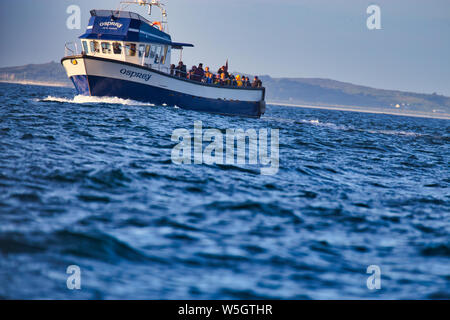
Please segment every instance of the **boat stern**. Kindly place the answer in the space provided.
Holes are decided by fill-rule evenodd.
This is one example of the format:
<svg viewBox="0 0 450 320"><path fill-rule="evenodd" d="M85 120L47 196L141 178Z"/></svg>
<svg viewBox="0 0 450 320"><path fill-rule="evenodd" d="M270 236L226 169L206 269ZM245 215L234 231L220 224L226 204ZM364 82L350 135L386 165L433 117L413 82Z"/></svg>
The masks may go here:
<svg viewBox="0 0 450 320"><path fill-rule="evenodd" d="M264 115L266 111L266 103L263 99L261 102L260 100L259 108L260 116Z"/></svg>

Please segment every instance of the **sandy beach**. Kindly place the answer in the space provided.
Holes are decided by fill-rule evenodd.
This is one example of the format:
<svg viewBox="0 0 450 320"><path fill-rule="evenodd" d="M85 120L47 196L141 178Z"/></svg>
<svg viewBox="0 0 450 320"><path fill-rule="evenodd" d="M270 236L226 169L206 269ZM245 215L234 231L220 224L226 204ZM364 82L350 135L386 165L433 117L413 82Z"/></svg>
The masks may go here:
<svg viewBox="0 0 450 320"><path fill-rule="evenodd" d="M334 110L341 111L360 112L364 113L381 114L387 114L391 115L404 116L426 118L445 119L450 120L450 114L444 113L437 113L413 111L400 110L388 109L375 109L366 107L350 106L326 105L318 106L314 105L294 104L280 102L276 102L268 101L267 104L269 105L294 107L316 109Z"/></svg>

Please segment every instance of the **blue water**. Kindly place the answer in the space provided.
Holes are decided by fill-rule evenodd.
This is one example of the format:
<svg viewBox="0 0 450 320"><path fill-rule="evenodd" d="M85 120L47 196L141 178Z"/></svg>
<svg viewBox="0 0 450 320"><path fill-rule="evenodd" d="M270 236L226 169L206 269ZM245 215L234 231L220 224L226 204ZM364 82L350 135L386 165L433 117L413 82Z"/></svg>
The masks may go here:
<svg viewBox="0 0 450 320"><path fill-rule="evenodd" d="M450 121L385 115L269 106L267 113L261 120L219 116L160 106L156 107L127 101L93 100L83 104L71 88L61 88L0 84L0 298L113 299L418 299L450 299L450 147ZM208 128L280 128L280 170L275 176L261 176L258 166L176 165L171 163L172 133L175 128L191 129L198 119ZM82 270L82 290L68 291L66 267L77 264ZM381 290L369 290L366 285L368 265L378 265L381 269Z"/></svg>

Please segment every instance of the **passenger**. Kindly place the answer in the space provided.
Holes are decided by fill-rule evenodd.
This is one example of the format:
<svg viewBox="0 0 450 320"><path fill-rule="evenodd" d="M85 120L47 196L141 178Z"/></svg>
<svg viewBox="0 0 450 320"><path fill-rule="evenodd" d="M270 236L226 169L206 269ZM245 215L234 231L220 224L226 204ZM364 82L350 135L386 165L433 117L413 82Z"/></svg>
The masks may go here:
<svg viewBox="0 0 450 320"><path fill-rule="evenodd" d="M171 64L170 69L170 75L173 76L175 75L175 69L176 69L174 64Z"/></svg>
<svg viewBox="0 0 450 320"><path fill-rule="evenodd" d="M205 77L209 77L210 72L209 71L209 67L206 67L205 70Z"/></svg>
<svg viewBox="0 0 450 320"><path fill-rule="evenodd" d="M186 78L186 67L181 60L178 65L175 69L175 76L183 78Z"/></svg>
<svg viewBox="0 0 450 320"><path fill-rule="evenodd" d="M262 86L262 81L256 76L255 75L252 85L253 88L261 88Z"/></svg>
<svg viewBox="0 0 450 320"><path fill-rule="evenodd" d="M198 67L196 69L194 73L195 77L194 81L202 81L205 75L205 73L203 69L203 65L201 62Z"/></svg>
<svg viewBox="0 0 450 320"><path fill-rule="evenodd" d="M209 84L213 83L212 82L212 74L209 70L209 67L206 67L205 70L205 80L206 78L205 82Z"/></svg>
<svg viewBox="0 0 450 320"><path fill-rule="evenodd" d="M229 78L230 76L230 74L228 72L228 67L224 66L223 69L225 74L225 78Z"/></svg>
<svg viewBox="0 0 450 320"><path fill-rule="evenodd" d="M252 83L251 82L251 86L252 88L256 88L257 86L257 77L255 76Z"/></svg>
<svg viewBox="0 0 450 320"><path fill-rule="evenodd" d="M217 74L216 73L214 80L214 84L219 85L221 81L220 80L220 76Z"/></svg>
<svg viewBox="0 0 450 320"><path fill-rule="evenodd" d="M244 75L242 78L242 84L243 82L242 86L244 87L247 87L246 77Z"/></svg>
<svg viewBox="0 0 450 320"><path fill-rule="evenodd" d="M251 83L248 77L245 77L244 84L245 87L251 87Z"/></svg>
<svg viewBox="0 0 450 320"><path fill-rule="evenodd" d="M207 79L206 83L211 84L213 83L213 75L212 73L208 73Z"/></svg>
<svg viewBox="0 0 450 320"><path fill-rule="evenodd" d="M186 65L182 63L181 73L181 77L183 78L187 78L187 67Z"/></svg>
<svg viewBox="0 0 450 320"><path fill-rule="evenodd" d="M193 66L191 70L189 72L188 77L190 80L194 80L195 82L196 77L196 75L195 77L197 67L195 66Z"/></svg>
<svg viewBox="0 0 450 320"><path fill-rule="evenodd" d="M234 75L230 75L230 83L231 81L230 85L233 86L237 86L237 82L235 77Z"/></svg>
<svg viewBox="0 0 450 320"><path fill-rule="evenodd" d="M243 81L242 83L241 77L242 76L238 75L236 77L237 86L240 87L244 86L243 85Z"/></svg>
<svg viewBox="0 0 450 320"><path fill-rule="evenodd" d="M220 84L222 85L226 85L227 80L225 72L222 72L220 75Z"/></svg>

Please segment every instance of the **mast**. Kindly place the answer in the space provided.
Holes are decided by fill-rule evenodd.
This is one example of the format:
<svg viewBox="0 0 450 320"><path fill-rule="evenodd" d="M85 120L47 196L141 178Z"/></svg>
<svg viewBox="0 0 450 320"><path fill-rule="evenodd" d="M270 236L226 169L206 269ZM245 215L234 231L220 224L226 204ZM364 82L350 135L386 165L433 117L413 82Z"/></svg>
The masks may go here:
<svg viewBox="0 0 450 320"><path fill-rule="evenodd" d="M135 0L133 1L121 1L120 4L120 9L125 6L128 5L132 4L141 6L148 7L148 15L151 16L152 14L152 8L155 7L159 9L161 13L162 19L160 22L162 26L162 31L166 32L168 25L168 21L167 17L168 17L166 9L163 7L166 5L159 0Z"/></svg>

